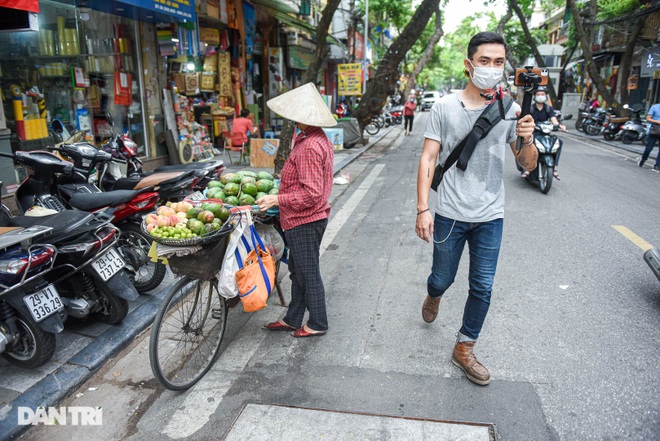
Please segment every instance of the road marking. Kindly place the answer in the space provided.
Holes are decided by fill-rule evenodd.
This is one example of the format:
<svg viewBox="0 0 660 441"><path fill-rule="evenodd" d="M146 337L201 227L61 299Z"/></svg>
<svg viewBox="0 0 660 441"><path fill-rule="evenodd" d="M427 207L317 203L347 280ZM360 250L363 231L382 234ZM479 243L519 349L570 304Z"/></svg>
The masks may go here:
<svg viewBox="0 0 660 441"><path fill-rule="evenodd" d="M227 379L227 373L212 368L188 393L183 403L174 413L161 433L162 433L173 439L177 439L189 437L199 430L209 421L210 417L217 409L225 394L230 388L234 378Z"/></svg>
<svg viewBox="0 0 660 441"><path fill-rule="evenodd" d="M612 227L626 238L636 245L644 251L650 250L653 246L624 226L612 225Z"/></svg>
<svg viewBox="0 0 660 441"><path fill-rule="evenodd" d="M385 166L384 164L377 164L370 173L358 187L349 199L329 223L324 234L319 255L322 256L337 234L342 227L348 220L355 209L358 206Z"/></svg>

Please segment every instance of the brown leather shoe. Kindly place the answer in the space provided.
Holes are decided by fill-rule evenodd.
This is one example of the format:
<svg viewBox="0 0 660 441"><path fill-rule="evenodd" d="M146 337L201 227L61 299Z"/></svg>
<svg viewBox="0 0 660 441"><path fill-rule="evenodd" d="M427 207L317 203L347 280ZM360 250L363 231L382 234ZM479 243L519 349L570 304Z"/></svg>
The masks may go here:
<svg viewBox="0 0 660 441"><path fill-rule="evenodd" d="M476 384L484 386L490 384L490 376L489 372L476 358L473 352L475 342L457 342L454 349L452 357L452 363L464 371L468 379Z"/></svg>
<svg viewBox="0 0 660 441"><path fill-rule="evenodd" d="M422 311L422 316L424 321L428 323L432 323L436 318L438 313L440 301L441 298L439 297L434 298L429 295L428 294L423 304Z"/></svg>

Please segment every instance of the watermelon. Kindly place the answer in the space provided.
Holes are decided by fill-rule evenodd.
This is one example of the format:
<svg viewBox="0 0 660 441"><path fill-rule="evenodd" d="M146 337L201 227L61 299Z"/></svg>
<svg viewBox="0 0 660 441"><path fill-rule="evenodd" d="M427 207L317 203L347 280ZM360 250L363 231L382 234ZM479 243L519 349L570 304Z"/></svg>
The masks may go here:
<svg viewBox="0 0 660 441"><path fill-rule="evenodd" d="M223 186L223 184L219 181L213 180L208 183L207 188L222 188Z"/></svg>
<svg viewBox="0 0 660 441"><path fill-rule="evenodd" d="M229 205L235 206L239 205L239 201L237 197L235 196L228 196L222 201Z"/></svg>
<svg viewBox="0 0 660 441"><path fill-rule="evenodd" d="M242 194L247 194L254 197L257 195L258 191L257 187L255 184L251 183L247 183L242 186L241 191Z"/></svg>
<svg viewBox="0 0 660 441"><path fill-rule="evenodd" d="M273 182L270 180L265 179L261 179L255 183L258 191L265 192L269 192L273 187Z"/></svg>
<svg viewBox="0 0 660 441"><path fill-rule="evenodd" d="M260 180L266 179L271 181L275 179L274 178L270 173L262 171L261 171L257 173L257 179Z"/></svg>
<svg viewBox="0 0 660 441"><path fill-rule="evenodd" d="M277 195L279 190L277 189L279 188L275 188L271 189L268 193L268 194L273 195Z"/></svg>
<svg viewBox="0 0 660 441"><path fill-rule="evenodd" d="M229 183L224 187L223 192L228 196L237 196L239 192L240 188L238 184L236 183Z"/></svg>
<svg viewBox="0 0 660 441"><path fill-rule="evenodd" d="M242 194L239 199L239 203L241 206L244 205L254 205L255 201L254 197L248 194Z"/></svg>

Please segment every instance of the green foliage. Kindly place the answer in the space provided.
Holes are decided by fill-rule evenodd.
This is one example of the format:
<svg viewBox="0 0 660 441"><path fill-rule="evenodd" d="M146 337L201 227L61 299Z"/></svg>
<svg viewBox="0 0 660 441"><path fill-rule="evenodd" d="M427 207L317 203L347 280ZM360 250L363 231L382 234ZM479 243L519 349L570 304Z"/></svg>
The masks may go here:
<svg viewBox="0 0 660 441"><path fill-rule="evenodd" d="M618 18L634 12L643 6L639 0L598 0L598 19L603 20L614 18Z"/></svg>

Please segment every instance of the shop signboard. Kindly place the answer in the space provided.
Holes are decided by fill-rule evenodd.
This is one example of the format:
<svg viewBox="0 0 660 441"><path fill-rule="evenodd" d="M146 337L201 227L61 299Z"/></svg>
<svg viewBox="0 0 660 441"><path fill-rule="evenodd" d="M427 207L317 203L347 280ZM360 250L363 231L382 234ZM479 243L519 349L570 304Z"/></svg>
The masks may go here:
<svg viewBox="0 0 660 441"><path fill-rule="evenodd" d="M657 78L656 74L660 71L660 46L658 46L648 49L644 49L642 52L641 62L640 77L645 78Z"/></svg>
<svg viewBox="0 0 660 441"><path fill-rule="evenodd" d="M117 0L118 2L157 12L162 13L182 19L186 19L191 20L195 18L195 4L194 0Z"/></svg>
<svg viewBox="0 0 660 441"><path fill-rule="evenodd" d="M15 9L37 13L40 12L38 0L0 0L0 7Z"/></svg>
<svg viewBox="0 0 660 441"><path fill-rule="evenodd" d="M276 47L272 47L268 49L268 53L269 87L270 98L278 96L283 85L283 63L282 48Z"/></svg>
<svg viewBox="0 0 660 441"><path fill-rule="evenodd" d="M338 96L354 96L362 94L362 71L360 63L351 63L347 64L337 64L338 74Z"/></svg>
<svg viewBox="0 0 660 441"><path fill-rule="evenodd" d="M288 66L291 68L301 70L306 70L314 59L314 52L299 46L288 46Z"/></svg>

